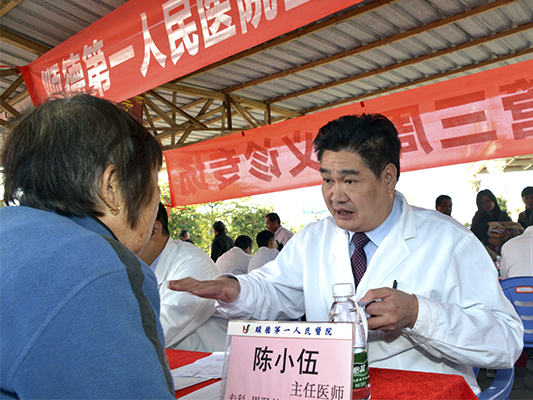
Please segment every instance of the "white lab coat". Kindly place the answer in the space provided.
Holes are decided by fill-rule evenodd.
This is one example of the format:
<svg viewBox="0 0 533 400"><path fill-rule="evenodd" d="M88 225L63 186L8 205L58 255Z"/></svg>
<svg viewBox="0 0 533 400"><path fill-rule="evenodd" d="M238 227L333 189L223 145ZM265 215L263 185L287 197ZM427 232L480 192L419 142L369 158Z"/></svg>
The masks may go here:
<svg viewBox="0 0 533 400"><path fill-rule="evenodd" d="M483 246L471 232L452 219L436 212L409 206L403 195L396 191L396 197L402 202L402 214L374 254L357 290L356 299L362 298L369 289L392 286L394 279L398 282L398 290L417 295L419 306L418 318L413 329L406 328L394 334L387 334L379 330L369 332L369 359L371 367L377 367L463 375L476 394L480 391L471 366L490 368L510 368L521 354L523 343L523 326L513 307L506 299L498 283L497 271ZM332 284L346 282L354 283L349 256L349 232L338 228L332 216L308 225L288 242L277 258L263 267L238 278L241 284L241 291L237 300L231 303L217 302L217 308L231 318L270 320L298 318L305 312L308 321L327 321L332 300Z"/></svg>
<svg viewBox="0 0 533 400"><path fill-rule="evenodd" d="M524 232L523 234L507 241L502 247L501 274L502 279L506 279L511 277L524 276L533 276L533 226L529 226Z"/></svg>
<svg viewBox="0 0 533 400"><path fill-rule="evenodd" d="M279 252L277 249L273 249L263 246L262 246L254 254L250 260L248 267L248 272L261 267L278 256Z"/></svg>
<svg viewBox="0 0 533 400"><path fill-rule="evenodd" d="M248 267L250 260L252 256L244 251L240 248L235 246L223 254L218 258L216 262L216 266L221 274L235 274L233 275L246 274L248 271Z"/></svg>
<svg viewBox="0 0 533 400"><path fill-rule="evenodd" d="M207 280L214 279L220 274L214 263L204 250L196 247L190 243L169 238L165 247L161 253L154 272L157 278L159 292L161 300L160 320L164 331L166 348L211 352L225 350L225 344L228 319L215 310L213 300L203 299L186 292L179 292L168 289L168 281L191 277L200 280Z"/></svg>

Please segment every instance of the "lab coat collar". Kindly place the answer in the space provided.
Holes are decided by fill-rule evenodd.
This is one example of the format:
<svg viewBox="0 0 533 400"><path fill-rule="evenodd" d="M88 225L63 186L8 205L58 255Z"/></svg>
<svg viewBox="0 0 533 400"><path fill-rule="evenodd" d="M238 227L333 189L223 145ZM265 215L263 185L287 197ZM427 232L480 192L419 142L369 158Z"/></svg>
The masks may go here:
<svg viewBox="0 0 533 400"><path fill-rule="evenodd" d="M158 261L156 267L155 265L154 273L157 279L158 287L162 285L165 280L170 268L167 268L168 264L168 258L172 256L173 246L175 246L174 241L171 237L169 237L164 248L158 257Z"/></svg>
<svg viewBox="0 0 533 400"><path fill-rule="evenodd" d="M416 237L416 224L414 212L412 208L407 202L405 198L400 192L396 191L395 196L401 203L402 207L402 211L400 216L388 234L381 243L369 264L366 272L357 288L356 299L361 298L369 290L373 288L386 287L390 287L395 277L395 271L402 262L406 259L410 252L407 240ZM348 248L350 233L336 226L335 232L336 236L333 250L337 265L351 265ZM345 282L354 282L353 275L351 268L342 268L339 273Z"/></svg>

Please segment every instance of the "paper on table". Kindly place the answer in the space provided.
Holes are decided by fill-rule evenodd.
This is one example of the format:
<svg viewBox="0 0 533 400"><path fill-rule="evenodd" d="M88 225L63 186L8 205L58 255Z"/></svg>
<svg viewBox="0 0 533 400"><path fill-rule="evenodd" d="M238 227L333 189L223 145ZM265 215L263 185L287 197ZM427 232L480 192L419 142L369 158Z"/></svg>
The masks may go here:
<svg viewBox="0 0 533 400"><path fill-rule="evenodd" d="M198 390L180 398L180 400L219 400L219 395L221 384L220 380L217 382L212 384Z"/></svg>
<svg viewBox="0 0 533 400"><path fill-rule="evenodd" d="M204 380L211 379L218 379L222 377L222 373L224 357L224 352L214 352L209 356L198 360L191 364L172 370L172 377L185 377L204 378Z"/></svg>
<svg viewBox="0 0 533 400"><path fill-rule="evenodd" d="M205 381L209 380L209 378L205 378L185 377L181 377L173 376L174 387L176 391L191 386L201 383Z"/></svg>

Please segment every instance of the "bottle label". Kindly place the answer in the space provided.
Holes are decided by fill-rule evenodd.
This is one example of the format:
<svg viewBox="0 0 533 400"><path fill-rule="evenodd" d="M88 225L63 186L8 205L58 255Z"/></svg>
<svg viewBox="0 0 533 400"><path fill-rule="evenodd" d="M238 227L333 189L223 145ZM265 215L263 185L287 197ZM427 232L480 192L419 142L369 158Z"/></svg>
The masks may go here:
<svg viewBox="0 0 533 400"><path fill-rule="evenodd" d="M356 353L354 355L353 380L353 389L358 389L366 387L369 383L369 372L367 351Z"/></svg>

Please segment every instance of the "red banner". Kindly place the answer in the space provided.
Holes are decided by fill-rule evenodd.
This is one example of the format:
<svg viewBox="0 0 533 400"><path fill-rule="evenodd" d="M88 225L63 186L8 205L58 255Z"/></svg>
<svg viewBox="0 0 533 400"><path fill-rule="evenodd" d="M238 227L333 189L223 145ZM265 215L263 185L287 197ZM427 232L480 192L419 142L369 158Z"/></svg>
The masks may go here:
<svg viewBox="0 0 533 400"><path fill-rule="evenodd" d="M397 128L402 145L401 171L407 171L533 153L533 60L520 63L385 96L309 115L165 152L173 206L204 203L321 184L319 166L312 150L312 141L320 127L329 121L346 114L381 113L391 119Z"/></svg>
<svg viewBox="0 0 533 400"><path fill-rule="evenodd" d="M182 0L131 0L26 66L21 68L25 83L35 105L56 92L88 91L117 102L129 98L232 55L262 43L358 3L362 0Z"/></svg>

